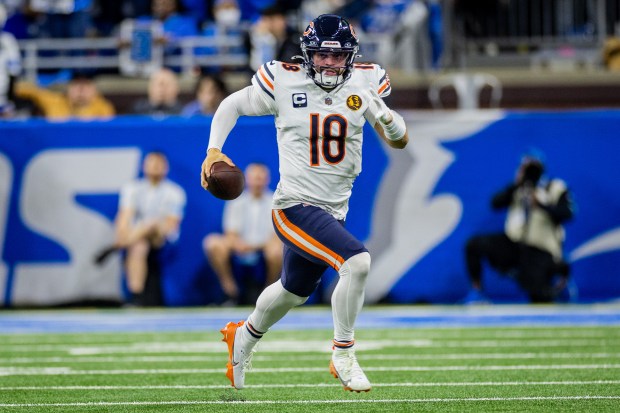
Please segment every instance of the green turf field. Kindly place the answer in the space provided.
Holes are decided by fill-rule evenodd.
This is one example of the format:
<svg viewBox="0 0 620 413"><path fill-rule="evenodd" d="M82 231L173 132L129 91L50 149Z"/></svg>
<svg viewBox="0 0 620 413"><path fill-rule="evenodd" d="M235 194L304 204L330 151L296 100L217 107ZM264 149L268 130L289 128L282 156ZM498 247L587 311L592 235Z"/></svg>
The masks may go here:
<svg viewBox="0 0 620 413"><path fill-rule="evenodd" d="M620 412L620 328L616 326L552 327L509 327L413 328L369 329L357 333L358 359L374 386L370 393L346 393L328 371L331 330L272 331L261 342L246 380L247 388L240 391L230 388L224 375L227 353L219 331L180 332L0 334L0 412L280 412L392 412Z"/></svg>

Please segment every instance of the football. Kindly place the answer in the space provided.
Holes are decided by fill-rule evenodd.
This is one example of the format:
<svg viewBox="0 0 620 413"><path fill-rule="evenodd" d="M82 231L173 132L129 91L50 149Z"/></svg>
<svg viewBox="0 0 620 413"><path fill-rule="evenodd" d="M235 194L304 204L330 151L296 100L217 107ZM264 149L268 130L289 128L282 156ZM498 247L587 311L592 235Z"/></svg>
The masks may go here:
<svg viewBox="0 0 620 413"><path fill-rule="evenodd" d="M216 197L223 200L231 200L235 199L243 192L245 184L244 173L236 166L231 166L225 162L221 161L220 162L216 162L211 165L210 175L207 179L208 191Z"/></svg>

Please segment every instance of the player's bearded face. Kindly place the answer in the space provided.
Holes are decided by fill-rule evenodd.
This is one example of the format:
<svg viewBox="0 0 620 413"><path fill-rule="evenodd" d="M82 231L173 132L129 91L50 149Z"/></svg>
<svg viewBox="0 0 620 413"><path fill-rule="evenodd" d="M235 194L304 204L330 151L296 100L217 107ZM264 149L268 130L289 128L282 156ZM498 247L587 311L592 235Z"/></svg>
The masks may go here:
<svg viewBox="0 0 620 413"><path fill-rule="evenodd" d="M345 69L347 57L347 53L339 52L315 52L312 58L315 68L318 72L328 76L337 76L343 73Z"/></svg>

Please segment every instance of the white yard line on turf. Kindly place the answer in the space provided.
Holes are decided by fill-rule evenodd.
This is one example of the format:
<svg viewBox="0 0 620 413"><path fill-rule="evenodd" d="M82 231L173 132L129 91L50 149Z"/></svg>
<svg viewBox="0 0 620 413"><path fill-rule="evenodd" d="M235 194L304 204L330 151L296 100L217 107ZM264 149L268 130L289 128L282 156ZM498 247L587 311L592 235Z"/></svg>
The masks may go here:
<svg viewBox="0 0 620 413"><path fill-rule="evenodd" d="M480 382L429 382L415 383L411 382L395 383L373 383L373 387L468 387L509 386L559 386L592 385L620 385L620 380L595 380L593 381L540 381ZM156 390L162 389L171 390L216 389L229 389L231 385L147 385L141 386L103 385L81 386L70 385L66 386L24 386L0 387L0 391L25 391L58 390L64 391L71 390ZM247 385L246 389L293 388L301 388L330 387L339 388L343 386L338 383L331 384L319 383L307 383L303 384L261 384Z"/></svg>
<svg viewBox="0 0 620 413"><path fill-rule="evenodd" d="M567 401L590 400L619 400L620 396L611 396L585 395L583 396L547 396L513 397L449 398L407 399L365 399L353 400L349 399L345 400L255 400L247 401L236 400L228 401L216 400L194 401L139 401L117 402L86 402L64 403L6 403L0 404L0 407L78 407L101 406L154 406L177 405L228 405L232 404L241 405L274 405L293 404L306 405L329 404L371 404L384 403L388 404L401 403L425 403L478 402L489 401L493 402L516 401L559 401L563 400Z"/></svg>
<svg viewBox="0 0 620 413"><path fill-rule="evenodd" d="M520 330L516 328L472 332L447 330L443 331L432 331L416 330L410 334L417 339L462 339L475 340L502 339L532 339L551 338L555 339L562 338L572 339L595 338L610 338L609 331L576 329L568 330L543 329L539 327L539 329ZM89 344L106 345L125 345L135 341L134 336L139 340L160 340L162 336L152 332L152 337L147 334L116 333L113 337L102 336L98 334L66 337L67 336L46 336L30 335L26 336L4 335L0 348L4 345L37 345L62 344L85 345ZM177 340L183 334L166 333L166 337L172 340ZM369 330L364 332L368 340L374 340L373 331ZM190 341L196 341L194 335L185 337ZM124 337L131 338L123 340ZM380 336L376 338L385 338Z"/></svg>
<svg viewBox="0 0 620 413"><path fill-rule="evenodd" d="M620 339L607 338L609 339L578 339L568 341L564 339L552 339L516 340L512 339L498 340L361 340L356 344L356 348L361 351L368 350L392 349L405 347L424 348L521 348L569 347L620 346ZM160 352L189 353L220 353L225 351L225 346L217 341L211 341L189 342L140 342L123 345L101 346L76 346L72 344L45 345L0 345L0 352L38 352L65 351L73 355L118 354L149 353ZM269 340L261 343L260 351L264 353L303 352L314 351L331 352L330 342L323 340ZM298 345L303 342L303 346Z"/></svg>
<svg viewBox="0 0 620 413"><path fill-rule="evenodd" d="M443 354L387 354L383 355L377 354L363 354L363 360L477 360L491 359L495 360L512 359L565 359L588 358L620 358L620 353L558 353L554 352L544 353L473 353L461 354L457 353ZM219 363L226 359L224 356L174 356L166 355L160 356L147 356L83 357L85 356L63 357L8 357L0 358L0 363L13 363L18 364L41 363L95 363L128 362L213 362ZM282 361L291 360L316 361L325 360L326 356L322 354L313 355L269 356L257 355L253 356L253 361Z"/></svg>
<svg viewBox="0 0 620 413"><path fill-rule="evenodd" d="M43 368L15 367L0 367L0 376L49 376L78 375L128 375L133 374L138 375L145 374L149 375L154 374L222 374L223 368L201 369L149 369L75 370L69 367L47 367ZM510 365L504 366L500 365L482 366L419 366L365 367L364 371L386 371L390 372L401 371L501 371L524 370L572 370L620 369L620 364L558 364L553 365ZM297 372L301 373L316 372L324 372L326 368L320 367L290 368L253 368L251 373L286 373Z"/></svg>

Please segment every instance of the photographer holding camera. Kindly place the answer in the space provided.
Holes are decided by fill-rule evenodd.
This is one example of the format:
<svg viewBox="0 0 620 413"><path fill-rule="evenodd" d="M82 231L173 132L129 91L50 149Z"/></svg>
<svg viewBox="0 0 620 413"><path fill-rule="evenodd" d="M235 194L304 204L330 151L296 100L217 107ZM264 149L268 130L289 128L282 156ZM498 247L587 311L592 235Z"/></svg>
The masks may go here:
<svg viewBox="0 0 620 413"><path fill-rule="evenodd" d="M489 302L482 292L481 278L484 258L495 269L501 273L514 277L519 284L529 295L532 303L552 302L567 284L569 273L569 266L562 258L562 247L564 239L563 223L573 217L573 207L570 194L565 182L559 179L543 179L544 165L540 158L532 155L525 155L518 169L515 181L494 196L492 200L492 207L497 210L507 208L507 215L503 233L497 233L477 235L469 239L465 249L467 270L472 284L472 289L464 300L466 304Z"/></svg>

